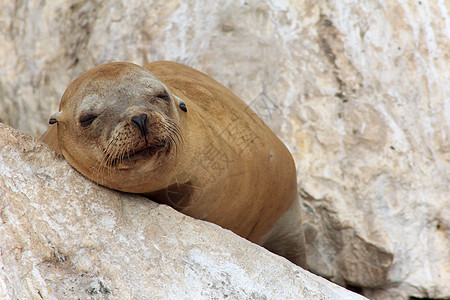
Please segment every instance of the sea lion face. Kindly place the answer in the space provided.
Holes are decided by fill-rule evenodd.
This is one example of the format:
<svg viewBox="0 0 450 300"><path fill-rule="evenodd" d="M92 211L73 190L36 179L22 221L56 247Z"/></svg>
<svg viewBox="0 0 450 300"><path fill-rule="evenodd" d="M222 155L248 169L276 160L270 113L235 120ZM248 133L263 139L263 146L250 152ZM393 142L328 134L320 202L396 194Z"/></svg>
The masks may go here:
<svg viewBox="0 0 450 300"><path fill-rule="evenodd" d="M152 173L163 172L169 168L176 156L176 148L181 143L180 116L179 99L175 96L150 72L136 65L128 63L110 63L95 68L78 77L66 90L60 103L60 113L56 116L58 125L58 139L63 154L70 164L86 176L102 185L124 191L139 192L140 186L147 184Z"/></svg>

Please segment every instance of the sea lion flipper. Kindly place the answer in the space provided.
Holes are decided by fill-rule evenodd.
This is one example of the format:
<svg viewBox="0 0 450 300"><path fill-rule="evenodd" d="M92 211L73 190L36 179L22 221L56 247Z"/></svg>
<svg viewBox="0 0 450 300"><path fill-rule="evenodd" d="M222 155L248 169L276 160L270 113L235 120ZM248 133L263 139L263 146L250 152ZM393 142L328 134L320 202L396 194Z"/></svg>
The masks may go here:
<svg viewBox="0 0 450 300"><path fill-rule="evenodd" d="M57 124L55 124L50 126L47 130L40 138L41 141L47 144L54 150L59 154L63 154L59 145L58 135Z"/></svg>

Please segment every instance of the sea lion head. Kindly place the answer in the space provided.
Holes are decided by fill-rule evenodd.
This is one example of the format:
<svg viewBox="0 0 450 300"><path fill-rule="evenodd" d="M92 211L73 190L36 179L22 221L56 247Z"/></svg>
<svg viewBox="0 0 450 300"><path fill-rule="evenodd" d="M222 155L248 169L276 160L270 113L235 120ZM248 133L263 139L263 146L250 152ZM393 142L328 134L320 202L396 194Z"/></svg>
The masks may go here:
<svg viewBox="0 0 450 300"><path fill-rule="evenodd" d="M187 111L185 103L173 93L148 70L130 63L109 63L97 67L83 74L71 83L62 97L59 112L50 117L50 123L58 123L58 140L62 153L72 166L89 178L107 187L128 192L142 193L163 188L167 183L159 178L170 178L163 174L169 172L175 162L178 148L182 142L181 118Z"/></svg>

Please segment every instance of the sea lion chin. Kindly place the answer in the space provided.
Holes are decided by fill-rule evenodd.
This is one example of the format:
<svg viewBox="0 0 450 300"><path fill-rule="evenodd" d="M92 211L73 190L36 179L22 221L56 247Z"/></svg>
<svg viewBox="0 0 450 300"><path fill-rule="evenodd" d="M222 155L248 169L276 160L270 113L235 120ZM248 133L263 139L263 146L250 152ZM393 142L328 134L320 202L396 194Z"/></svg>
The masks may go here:
<svg viewBox="0 0 450 300"><path fill-rule="evenodd" d="M190 216L215 223L241 236L289 259L300 266L306 267L306 249L297 194L296 171L292 156L284 145L244 102L228 89L207 75L186 66L171 62L154 62L142 67L129 63L110 63L91 69L73 81L63 95L58 112L51 116L49 130L43 135L42 140L64 156L73 167L90 179L112 189L144 195L160 203L169 205Z"/></svg>

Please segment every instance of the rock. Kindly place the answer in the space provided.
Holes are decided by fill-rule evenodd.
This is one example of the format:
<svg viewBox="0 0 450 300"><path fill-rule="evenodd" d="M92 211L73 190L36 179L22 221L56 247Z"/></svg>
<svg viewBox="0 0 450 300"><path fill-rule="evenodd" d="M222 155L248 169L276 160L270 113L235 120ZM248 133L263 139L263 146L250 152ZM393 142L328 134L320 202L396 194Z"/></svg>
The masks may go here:
<svg viewBox="0 0 450 300"><path fill-rule="evenodd" d="M143 197L112 191L95 184L71 168L63 158L58 156L47 146L4 125L0 125L0 291L0 299L85 299L92 297L99 299L263 299L360 299L364 298L308 272L218 226L185 216L164 205L159 205Z"/></svg>
<svg viewBox="0 0 450 300"><path fill-rule="evenodd" d="M0 5L1 72L0 81L0 121L37 137L45 130L49 116L57 110L59 100L69 81L93 66L110 61L129 61L141 64L155 60L174 60L204 71L232 89L257 112L291 149L297 164L299 185L309 248L309 261L313 271L341 284L360 287L371 299L405 299L409 297L450 298L450 264L450 125L449 94L450 37L449 4L444 1L355 1L228 1L214 2L203 0L187 3L172 0L142 1L27 1L3 1Z"/></svg>

